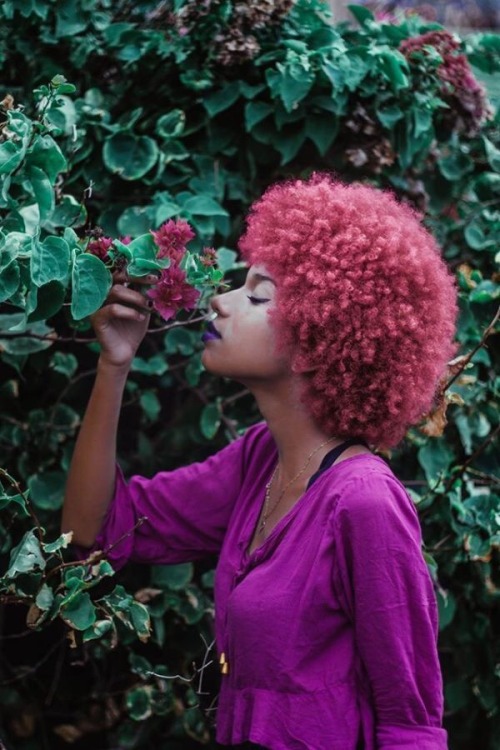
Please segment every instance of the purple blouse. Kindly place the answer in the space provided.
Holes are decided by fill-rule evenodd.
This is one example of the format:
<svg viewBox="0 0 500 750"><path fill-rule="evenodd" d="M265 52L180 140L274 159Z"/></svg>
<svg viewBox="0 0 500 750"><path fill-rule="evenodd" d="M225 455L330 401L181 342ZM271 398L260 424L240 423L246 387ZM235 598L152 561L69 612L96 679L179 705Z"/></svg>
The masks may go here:
<svg viewBox="0 0 500 750"><path fill-rule="evenodd" d="M446 732L441 728L442 684L437 652L437 612L432 583L421 552L421 534L416 510L404 488L381 458L363 453L343 460L324 471L252 554L247 553L261 508L266 487L277 459L277 447L264 422L250 428L245 435L205 461L168 472L160 472L151 479L135 476L126 484L119 471L115 495L96 544L101 548L116 541L146 515L147 520L108 554L115 568L130 560L148 563L182 563L215 553L219 555L215 581L217 651L224 653L230 670L222 678L217 719L217 740L222 744L237 744L248 740L274 750L447 750Z"/></svg>

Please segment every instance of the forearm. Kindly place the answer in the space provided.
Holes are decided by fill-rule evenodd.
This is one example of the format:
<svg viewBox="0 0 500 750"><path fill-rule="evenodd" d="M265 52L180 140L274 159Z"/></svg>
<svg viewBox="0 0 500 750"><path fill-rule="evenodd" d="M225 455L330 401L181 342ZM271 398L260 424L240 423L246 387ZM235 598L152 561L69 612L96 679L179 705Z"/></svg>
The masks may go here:
<svg viewBox="0 0 500 750"><path fill-rule="evenodd" d="M76 443L67 481L62 519L62 531L74 531L73 542L85 546L92 547L114 493L116 454L116 437L123 393L129 368L121 368L110 366L100 360L98 367L98 372L94 386Z"/></svg>

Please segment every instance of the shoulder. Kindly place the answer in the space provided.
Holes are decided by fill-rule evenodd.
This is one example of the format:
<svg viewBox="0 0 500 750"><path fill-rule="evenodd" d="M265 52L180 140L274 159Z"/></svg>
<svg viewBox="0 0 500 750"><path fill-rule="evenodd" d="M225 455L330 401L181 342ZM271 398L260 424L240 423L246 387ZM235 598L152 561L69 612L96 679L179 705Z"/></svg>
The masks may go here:
<svg viewBox="0 0 500 750"><path fill-rule="evenodd" d="M406 535L420 539L420 527L416 508L405 488L384 460L372 454L354 457L338 464L332 495L331 522L336 532L344 534L366 534L387 537L393 533Z"/></svg>

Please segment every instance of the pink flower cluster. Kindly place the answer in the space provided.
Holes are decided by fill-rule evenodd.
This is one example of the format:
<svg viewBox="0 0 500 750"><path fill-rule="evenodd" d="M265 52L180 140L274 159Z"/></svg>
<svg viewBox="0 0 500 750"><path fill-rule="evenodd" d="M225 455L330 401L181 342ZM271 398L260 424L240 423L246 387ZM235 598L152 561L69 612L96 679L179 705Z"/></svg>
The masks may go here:
<svg viewBox="0 0 500 750"><path fill-rule="evenodd" d="M416 37L405 40L400 44L400 51L411 61L415 53L427 55L425 48L431 46L437 50L443 61L437 68L437 74L442 82L441 92L443 97L451 107L452 113L455 117L455 125L469 135L473 135L488 116L490 112L484 89L479 83L473 74L466 56L460 52L460 44L448 31L432 31Z"/></svg>
<svg viewBox="0 0 500 750"><path fill-rule="evenodd" d="M151 232L158 250L157 258L170 258L170 266L162 270L159 279L152 288L148 290L147 295L153 302L153 308L166 320L172 318L181 309L189 310L194 308L201 293L187 282L185 271L180 268L180 263L186 252L186 245L195 235L188 222L179 219L166 221L158 230ZM113 239L99 234L93 238L87 245L87 251L97 257L104 262L110 261L109 251L113 244ZM201 264L206 266L215 264L215 250L208 248L204 248ZM131 241L131 237L122 237L121 242L128 245Z"/></svg>
<svg viewBox="0 0 500 750"><path fill-rule="evenodd" d="M191 226L185 221L181 219L177 220L170 220L165 223L156 231L150 231L154 238L155 242L159 249L158 257L163 258L169 257L174 263L180 263L185 252L187 243L195 236Z"/></svg>
<svg viewBox="0 0 500 750"><path fill-rule="evenodd" d="M170 266L162 271L158 282L147 292L147 296L153 300L153 308L166 320L171 319L179 309L189 310L194 308L199 297L200 293L186 281L186 273L178 266L186 251L186 244L195 236L193 230L185 220L168 220L156 231L151 232L159 249L158 258L170 258L171 262Z"/></svg>
<svg viewBox="0 0 500 750"><path fill-rule="evenodd" d="M190 310L194 308L200 295L199 291L186 282L186 273L175 264L172 264L169 268L163 269L159 281L147 292L147 296L153 300L153 308L166 320L175 316L176 312L181 309Z"/></svg>
<svg viewBox="0 0 500 750"><path fill-rule="evenodd" d="M86 251L98 257L101 261L105 262L109 260L108 252L113 244L113 240L108 237L102 236L89 242Z"/></svg>

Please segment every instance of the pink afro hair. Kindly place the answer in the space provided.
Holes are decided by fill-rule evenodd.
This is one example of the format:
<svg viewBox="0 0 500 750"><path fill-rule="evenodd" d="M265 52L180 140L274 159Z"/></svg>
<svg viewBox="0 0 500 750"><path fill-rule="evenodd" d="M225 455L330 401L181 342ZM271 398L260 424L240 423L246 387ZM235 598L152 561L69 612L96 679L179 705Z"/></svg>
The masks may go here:
<svg viewBox="0 0 500 750"><path fill-rule="evenodd" d="M279 332L280 345L290 351L293 371L304 375L302 399L319 425L329 434L341 437L356 436L379 448L393 447L401 440L409 426L418 422L431 406L439 380L457 348L453 341L458 300L454 280L442 259L436 241L421 224L417 213L387 192L363 185L348 185L321 173L306 180L298 179L270 187L251 209L239 248L248 264L262 264L276 280L278 292L272 315Z"/></svg>

